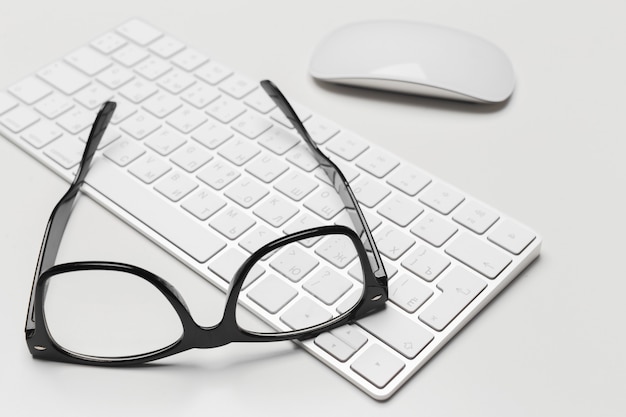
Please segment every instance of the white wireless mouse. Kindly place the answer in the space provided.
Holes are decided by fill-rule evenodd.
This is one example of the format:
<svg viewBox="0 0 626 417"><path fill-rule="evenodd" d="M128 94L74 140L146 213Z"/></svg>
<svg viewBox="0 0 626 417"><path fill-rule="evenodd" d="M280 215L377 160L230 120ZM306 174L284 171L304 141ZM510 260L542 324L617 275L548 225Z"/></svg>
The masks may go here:
<svg viewBox="0 0 626 417"><path fill-rule="evenodd" d="M406 21L372 21L351 24L340 28L329 35L321 42L315 51L310 64L310 73L316 79L330 82L405 93L481 103L496 103L504 101L512 94L515 83L512 65L506 55L495 45L476 36L457 30L430 24Z"/></svg>

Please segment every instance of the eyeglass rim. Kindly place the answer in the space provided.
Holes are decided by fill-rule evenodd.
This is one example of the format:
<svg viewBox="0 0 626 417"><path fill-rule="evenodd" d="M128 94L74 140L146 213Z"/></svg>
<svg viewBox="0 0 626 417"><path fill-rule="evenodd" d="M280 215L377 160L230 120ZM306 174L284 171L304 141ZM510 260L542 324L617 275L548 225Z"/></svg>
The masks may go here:
<svg viewBox="0 0 626 417"><path fill-rule="evenodd" d="M143 268L133 265L119 262L85 261L57 264L42 272L37 282L35 296L35 320L36 328L45 329L45 332L37 332L28 339L28 345L34 357L66 362L102 365L132 365L164 358L192 348L208 348L221 346L233 342L264 342L309 339L334 328L348 323L380 306L382 302L382 293L377 281L365 274L367 254L357 234L351 229L342 225L330 225L310 229L282 237L263 246L244 262L237 272L229 289L222 319L214 326L201 326L195 322L183 298L171 284L157 275ZM92 271L118 271L141 278L154 287L165 297L177 314L184 331L178 340L169 345L151 352L122 357L112 357L89 355L74 352L57 343L47 327L44 298L48 281L58 275L87 270ZM245 279L252 266L266 255L290 244L300 241L330 235L344 235L350 238L355 246L364 274L363 291L359 300L353 307L326 322L303 329L265 333L250 331L240 326L236 316L241 289Z"/></svg>

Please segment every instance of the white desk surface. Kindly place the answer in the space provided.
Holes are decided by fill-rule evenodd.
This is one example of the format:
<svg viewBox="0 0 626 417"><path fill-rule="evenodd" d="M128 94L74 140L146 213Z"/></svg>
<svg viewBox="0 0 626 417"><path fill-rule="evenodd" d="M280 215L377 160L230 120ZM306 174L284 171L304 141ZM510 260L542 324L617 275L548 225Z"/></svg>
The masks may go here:
<svg viewBox="0 0 626 417"><path fill-rule="evenodd" d="M272 79L293 99L365 136L536 229L544 238L541 257L387 402L376 402L291 343L235 345L186 353L152 366L130 369L101 369L32 360L25 345L23 326L34 266L45 223L53 205L67 185L10 143L0 139L0 256L2 267L0 297L0 414L4 416L222 415L481 416L623 416L626 412L626 302L626 163L626 129L624 105L626 94L626 3L622 1L425 1L421 0L351 1L146 1L108 0L104 2L58 0L54 1L4 1L0 13L0 85L2 89L135 15L252 77ZM306 73L313 46L331 29L349 22L382 17L414 19L459 28L489 39L506 51L514 64L518 83L513 98L504 106L488 107L318 85ZM147 264L152 271L199 280L99 206L87 201L76 221L82 226L68 230L66 258L114 259ZM220 314L222 294L209 287L206 291L207 305L216 317Z"/></svg>

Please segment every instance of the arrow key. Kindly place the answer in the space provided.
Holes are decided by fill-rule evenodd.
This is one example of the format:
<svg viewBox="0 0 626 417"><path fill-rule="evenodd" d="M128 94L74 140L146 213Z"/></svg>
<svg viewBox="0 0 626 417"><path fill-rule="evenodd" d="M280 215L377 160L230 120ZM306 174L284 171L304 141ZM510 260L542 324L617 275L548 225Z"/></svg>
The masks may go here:
<svg viewBox="0 0 626 417"><path fill-rule="evenodd" d="M315 338L315 344L320 347L325 351L341 362L344 362L352 356L355 352L357 351L330 333L323 333Z"/></svg>
<svg viewBox="0 0 626 417"><path fill-rule="evenodd" d="M405 367L405 364L397 357L379 345L373 344L359 357L351 364L351 369L366 379L375 386L382 389Z"/></svg>

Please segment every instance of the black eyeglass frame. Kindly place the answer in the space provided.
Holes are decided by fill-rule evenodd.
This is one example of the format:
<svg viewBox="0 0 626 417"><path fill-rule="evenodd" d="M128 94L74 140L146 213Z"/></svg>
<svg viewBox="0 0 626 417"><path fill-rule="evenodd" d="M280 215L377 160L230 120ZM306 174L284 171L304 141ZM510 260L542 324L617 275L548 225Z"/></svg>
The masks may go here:
<svg viewBox="0 0 626 417"><path fill-rule="evenodd" d="M233 278L227 292L227 298L223 316L217 325L206 327L198 325L193 319L183 299L174 287L162 278L140 267L118 262L75 262L55 264L56 257L77 196L84 182L101 139L116 107L114 102L106 102L99 111L91 130L77 173L69 189L53 209L46 228L37 263L28 309L25 330L27 344L33 358L92 365L135 365L159 359L194 348L211 348L225 345L232 342L258 342L308 339L336 327L352 322L384 307L388 297L387 277L374 241L358 203L347 181L337 166L319 149L306 130L293 109L275 85L269 81L262 81L261 85L301 135L322 167L326 171L355 223L356 231L341 225L328 225L305 230L281 237L263 246L251 255L240 267ZM117 357L87 356L70 351L57 344L48 331L43 305L47 282L58 274L85 270L117 271L131 274L150 283L167 299L178 315L184 331L178 340L167 347L140 355ZM344 235L354 243L362 268L364 288L360 299L355 306L329 321L305 329L272 333L252 332L239 327L236 317L238 299L247 274L258 261L268 254L288 244L302 240L322 237L326 235Z"/></svg>

